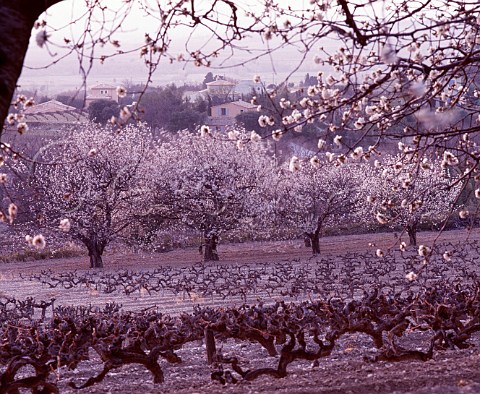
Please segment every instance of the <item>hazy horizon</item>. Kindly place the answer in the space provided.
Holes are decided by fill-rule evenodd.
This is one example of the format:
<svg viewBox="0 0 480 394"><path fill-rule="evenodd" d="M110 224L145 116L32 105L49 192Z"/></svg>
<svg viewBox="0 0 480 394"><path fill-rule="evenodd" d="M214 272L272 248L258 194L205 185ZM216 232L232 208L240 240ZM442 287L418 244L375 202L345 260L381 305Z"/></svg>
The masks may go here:
<svg viewBox="0 0 480 394"><path fill-rule="evenodd" d="M78 37L82 29L82 22L68 23L74 15L80 15L79 5L74 2L65 1L54 6L43 16L47 21L47 33L51 34L46 47L40 48L35 39L38 30L32 30L32 36L23 71L18 83L20 89L37 91L39 94L54 95L62 92L81 88L84 81L79 71L79 62L75 53L51 65L65 53L63 39ZM196 67L190 63L171 63L164 57L153 76L151 85L156 86L174 83L181 86L187 83L201 83L208 72L240 80L253 78L256 74L260 75L265 83L280 83L296 68L304 54L291 46L255 61L247 61L250 56L245 49L257 54L268 49L267 44L257 37L248 37L240 41L244 50L240 49L233 53L223 53L215 62L214 67ZM147 79L147 69L137 50L135 52L115 56L106 60L102 66L96 60L86 82L88 86L102 82L116 83L120 84L126 81L134 83L145 83ZM136 9L128 17L128 22L115 36L122 44L121 49L127 52L142 45L145 33L156 30L156 21L145 17ZM174 54L187 53L190 48L205 46L210 40L200 32L191 37L183 30L177 27L172 35L173 39L168 53ZM296 83L303 79L307 73L315 75L320 68L313 61L314 54L308 53L304 62L289 80ZM96 47L94 55L110 54L118 50L106 44L104 48ZM246 63L237 67L219 67L227 61L231 64Z"/></svg>

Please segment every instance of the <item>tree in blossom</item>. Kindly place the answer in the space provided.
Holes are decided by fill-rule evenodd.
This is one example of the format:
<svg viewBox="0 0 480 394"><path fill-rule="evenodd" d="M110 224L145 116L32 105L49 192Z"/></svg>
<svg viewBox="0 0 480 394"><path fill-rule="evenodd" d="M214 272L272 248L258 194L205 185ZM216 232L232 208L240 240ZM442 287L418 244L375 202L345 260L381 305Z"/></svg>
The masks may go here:
<svg viewBox="0 0 480 394"><path fill-rule="evenodd" d="M464 177L475 177L479 174L478 145L480 89L478 61L480 53L480 2L459 0L373 1L347 0L317 0L287 3L276 1L255 2L222 0L203 2L197 0L161 1L89 2L75 15L73 23L89 27L78 34L61 20L67 29L48 24L50 15L43 13L53 5L67 2L59 0L0 1L0 100L0 116L20 133L28 132L28 126L21 115L22 109L33 102L23 96L13 97L30 40L53 56L52 63L58 62L65 53L61 48L77 56L85 80L95 62L108 63L111 58L133 52L139 54L146 67L146 81L151 82L153 73L165 62L187 67L233 66L262 58L299 59L292 67L292 73L304 62L317 70L316 80L296 92L294 98L275 103L274 98L278 91L269 91L268 98L273 103L268 116L260 110L258 121L263 130L262 136L279 140L285 133L300 132L311 123L324 134L320 138L343 146L348 154L368 140L371 146L365 153L371 155L393 139L404 144L402 151L430 155L435 152L450 153L443 159L465 168ZM153 29L139 30L137 44L130 45L121 38L122 31L139 7L145 20L155 20ZM142 117L141 100L139 106L120 113L121 120ZM1 156L8 160L15 154L14 150L4 148ZM174 45L180 37L188 37L184 42ZM235 56L242 47L246 48L241 57ZM11 105L15 105L20 117L13 113ZM276 53L286 49L290 52ZM262 80L255 76L256 83Z"/></svg>
<svg viewBox="0 0 480 394"><path fill-rule="evenodd" d="M161 207L165 206L165 190L170 192L170 209L176 216L175 225L193 229L201 233L204 260L218 260L217 246L220 236L228 233L253 230L256 222L263 213L263 192L269 182L269 178L274 172L274 162L265 145L260 142L254 142L241 132L233 131L227 136L213 133L205 127L200 134L180 133L161 145L157 154L158 166L162 170L157 173L158 183L156 188L161 194Z"/></svg>
<svg viewBox="0 0 480 394"><path fill-rule="evenodd" d="M144 215L151 197L149 179L151 179L147 164L152 160L152 141L149 135L149 130L141 126L127 126L116 132L109 127L103 128L94 124L89 124L83 129L74 131L66 138L55 142L38 153L34 165L31 169L31 183L36 192L35 199L32 203L41 215L44 224L66 232L74 239L81 241L88 250L91 268L103 268L102 255L106 246L112 241L128 233L129 226Z"/></svg>
<svg viewBox="0 0 480 394"><path fill-rule="evenodd" d="M424 158L420 160L415 154L408 159L399 155L397 156L384 156L381 161L375 161L375 167L370 169L363 183L363 187L367 196L364 206L367 216L374 217L381 224L389 225L393 227L400 226L407 232L411 246L417 244L417 230L419 225L423 223L442 223L450 216L455 209L456 203L463 186L458 176L453 176L445 162L435 159Z"/></svg>
<svg viewBox="0 0 480 394"><path fill-rule="evenodd" d="M322 161L316 156L303 162L295 156L290 160L288 169L283 169L280 177L279 186L280 192L276 203L277 213L284 221L288 225L298 229L309 240L313 254L320 254L320 239L325 228L329 226L342 224L352 220L357 217L358 205L362 199L361 183L364 176L364 165L357 163L339 164L334 162Z"/></svg>

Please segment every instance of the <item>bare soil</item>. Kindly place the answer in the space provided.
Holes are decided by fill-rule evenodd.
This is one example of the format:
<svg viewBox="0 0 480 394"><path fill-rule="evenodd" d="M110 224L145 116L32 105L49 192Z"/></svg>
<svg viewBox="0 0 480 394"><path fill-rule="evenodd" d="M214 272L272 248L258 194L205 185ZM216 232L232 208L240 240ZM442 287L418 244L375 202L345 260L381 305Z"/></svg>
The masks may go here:
<svg viewBox="0 0 480 394"><path fill-rule="evenodd" d="M263 377L251 382L222 385L210 379L211 369L206 362L204 345L200 343L190 343L177 352L184 362L178 365L163 364L166 380L162 385L154 385L150 374L140 366L128 366L111 372L102 383L78 392L83 393L243 393L272 392L279 393L453 393L480 393L480 338L476 337L472 340L472 347L462 350L436 351L432 360L425 362L417 361L368 363L363 357L376 351L368 338L359 334L343 338L332 355L321 359L318 366L305 362L295 362L289 368L289 375L283 379ZM136 309L140 306L155 304L167 313L174 313L191 308L194 302L183 299L168 300L147 296L123 297L99 294L87 289L50 289L36 282L23 279L26 274L51 269L58 272L88 269L88 256L74 258L0 264L0 289L2 294L22 299L31 295L38 300L56 298L56 304L74 305L87 304L103 305L114 300L123 304L125 309ZM297 259L308 259L311 251L299 241L253 242L238 244L219 244L221 264L237 264L274 262ZM192 248L157 254L138 253L112 248L105 257L105 271L128 270L146 270L166 265L173 266L187 266L202 260L197 248ZM396 248L401 239L406 237L388 233L363 235L328 237L323 239L321 246L322 255L333 257L347 253L357 253L372 249ZM258 345L230 340L220 345L224 354L240 356L243 366L254 367L274 366L278 359L267 355ZM59 370L59 386L62 392L69 393L74 391L66 385L71 380L79 384L99 372L98 356L93 353L90 361L82 363L75 371ZM419 233L418 239L420 244L430 245L434 242L466 242L480 239L480 231L456 230L442 233L426 232ZM427 345L420 340L412 345L423 348Z"/></svg>
<svg viewBox="0 0 480 394"><path fill-rule="evenodd" d="M302 240L291 240L287 241L265 241L238 243L220 243L218 249L221 264L236 264L273 262L296 259L307 259L312 256L311 249L306 247ZM134 252L121 246L109 246L104 256L104 270L132 269L134 270L155 268L161 266L186 266L203 261L197 247L178 249L164 253L156 253ZM365 251L380 248L386 251L392 248L397 249L401 241L408 243L408 235L399 233L375 233L354 235L325 237L321 239L321 255L331 257L352 253L361 253ZM57 271L80 270L89 270L89 258L85 253L84 257L18 262L0 263L0 272L29 272L50 269ZM429 246L441 242L466 242L474 240L480 240L480 229L469 230L464 229L441 232L419 232L417 243Z"/></svg>

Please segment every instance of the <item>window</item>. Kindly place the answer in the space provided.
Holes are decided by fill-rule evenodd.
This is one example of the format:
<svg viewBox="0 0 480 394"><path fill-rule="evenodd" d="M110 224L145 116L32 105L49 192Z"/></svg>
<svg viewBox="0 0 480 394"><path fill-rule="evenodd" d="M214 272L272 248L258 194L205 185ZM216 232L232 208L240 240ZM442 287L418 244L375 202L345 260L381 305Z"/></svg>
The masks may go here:
<svg viewBox="0 0 480 394"><path fill-rule="evenodd" d="M220 107L220 115L222 116L226 116L227 114L227 108L222 107L221 109Z"/></svg>

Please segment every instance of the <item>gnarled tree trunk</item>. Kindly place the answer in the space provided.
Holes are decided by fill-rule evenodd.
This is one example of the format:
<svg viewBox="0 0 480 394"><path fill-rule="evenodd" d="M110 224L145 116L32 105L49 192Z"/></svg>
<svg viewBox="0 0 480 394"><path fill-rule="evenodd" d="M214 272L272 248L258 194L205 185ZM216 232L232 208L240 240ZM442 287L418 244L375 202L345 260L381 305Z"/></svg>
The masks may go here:
<svg viewBox="0 0 480 394"><path fill-rule="evenodd" d="M410 224L406 226L406 230L409 237L409 241L410 245L415 246L417 245L417 225L415 224Z"/></svg>
<svg viewBox="0 0 480 394"><path fill-rule="evenodd" d="M204 256L203 254L204 261L218 261L219 259L217 250L218 238L215 234L211 235L206 235L205 233L204 238Z"/></svg>
<svg viewBox="0 0 480 394"><path fill-rule="evenodd" d="M99 241L95 238L90 238L83 241L86 246L88 250L90 261L90 268L103 268L103 264L102 255L107 242Z"/></svg>
<svg viewBox="0 0 480 394"><path fill-rule="evenodd" d="M318 230L314 232L305 232L305 234L308 238L310 245L311 246L313 255L317 255L320 254L320 231Z"/></svg>

